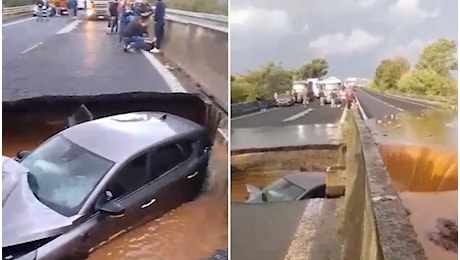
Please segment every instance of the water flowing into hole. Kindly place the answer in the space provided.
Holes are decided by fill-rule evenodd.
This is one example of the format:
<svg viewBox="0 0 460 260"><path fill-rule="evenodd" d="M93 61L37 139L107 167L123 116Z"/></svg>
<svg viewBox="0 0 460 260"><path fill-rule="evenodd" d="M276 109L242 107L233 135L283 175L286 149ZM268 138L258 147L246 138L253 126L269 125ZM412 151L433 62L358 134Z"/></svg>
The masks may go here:
<svg viewBox="0 0 460 260"><path fill-rule="evenodd" d="M400 196L429 259L436 260L440 259L447 260L458 258L457 250L458 200L458 168L457 151L451 151L422 146L391 144L384 144L379 147L381 156L394 185L400 192Z"/></svg>

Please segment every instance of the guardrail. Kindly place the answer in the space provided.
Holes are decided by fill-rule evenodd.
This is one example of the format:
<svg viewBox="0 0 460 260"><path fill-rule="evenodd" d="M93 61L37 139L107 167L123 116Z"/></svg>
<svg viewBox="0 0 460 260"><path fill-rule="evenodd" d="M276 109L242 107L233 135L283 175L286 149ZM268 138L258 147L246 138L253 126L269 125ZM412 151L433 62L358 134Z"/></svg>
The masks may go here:
<svg viewBox="0 0 460 260"><path fill-rule="evenodd" d="M252 113L259 111L260 109L259 105L257 101L251 101L249 102L244 102L231 104L231 112L233 117L235 117ZM275 106L276 105L274 101L272 100L266 100L265 102L266 108L270 108Z"/></svg>
<svg viewBox="0 0 460 260"><path fill-rule="evenodd" d="M218 15L186 12L179 10L169 10L166 19L164 42L161 48L167 59L173 63L188 74L197 87L209 97L213 99L226 113L228 109L228 31L227 24L228 18ZM150 33L154 35L152 30Z"/></svg>
<svg viewBox="0 0 460 260"><path fill-rule="evenodd" d="M3 17L7 16L24 14L33 12L33 5L26 5L28 6L23 6L11 7L3 8L2 13Z"/></svg>

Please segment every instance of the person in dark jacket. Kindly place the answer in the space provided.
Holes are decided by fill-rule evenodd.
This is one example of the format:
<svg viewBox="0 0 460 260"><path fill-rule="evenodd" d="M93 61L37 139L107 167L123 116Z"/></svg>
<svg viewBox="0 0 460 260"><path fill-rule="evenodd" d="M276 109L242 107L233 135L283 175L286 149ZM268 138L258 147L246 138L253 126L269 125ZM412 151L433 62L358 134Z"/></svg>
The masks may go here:
<svg viewBox="0 0 460 260"><path fill-rule="evenodd" d="M147 23L145 20L141 19L135 19L130 22L129 23L124 30L123 34L124 46L124 51L129 52L133 52L138 51L145 48L145 38L144 38L147 33Z"/></svg>
<svg viewBox="0 0 460 260"><path fill-rule="evenodd" d="M118 0L114 0L109 3L109 8L110 18L108 24L109 32L107 33L111 33L118 32L118 15L119 17L118 8Z"/></svg>
<svg viewBox="0 0 460 260"><path fill-rule="evenodd" d="M155 46L156 47L151 50L152 53L158 53L160 52L161 44L163 39L164 33L165 17L166 7L165 3L161 0L157 0L156 5L154 17L155 24L155 28L154 28L156 40L155 41Z"/></svg>

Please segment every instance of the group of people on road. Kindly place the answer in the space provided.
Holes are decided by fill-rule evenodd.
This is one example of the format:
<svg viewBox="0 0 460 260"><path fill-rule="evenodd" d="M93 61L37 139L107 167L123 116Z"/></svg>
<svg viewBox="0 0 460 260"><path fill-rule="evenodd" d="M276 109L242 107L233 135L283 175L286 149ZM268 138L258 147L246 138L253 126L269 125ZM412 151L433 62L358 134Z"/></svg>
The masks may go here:
<svg viewBox="0 0 460 260"><path fill-rule="evenodd" d="M125 52L136 52L142 50L147 50L153 53L159 53L164 34L165 16L166 6L162 0L157 0L154 11L152 7L146 0L142 0L142 2L131 3L130 0L121 0L121 2L114 0L109 7L110 17L108 25L109 31L108 33L118 33L119 37L119 42L123 44L123 48ZM154 39L147 39L148 35L148 30L150 19L153 14L154 18Z"/></svg>
<svg viewBox="0 0 460 260"><path fill-rule="evenodd" d="M36 15L40 18L45 17L49 17L53 15L57 16L57 17L61 16L61 11L64 7L61 2L61 0L34 0L33 4L37 7L37 11ZM65 8L67 9L69 17L69 19L76 19L78 14L78 7L77 0L67 0ZM54 12L52 12L52 11L54 7Z"/></svg>

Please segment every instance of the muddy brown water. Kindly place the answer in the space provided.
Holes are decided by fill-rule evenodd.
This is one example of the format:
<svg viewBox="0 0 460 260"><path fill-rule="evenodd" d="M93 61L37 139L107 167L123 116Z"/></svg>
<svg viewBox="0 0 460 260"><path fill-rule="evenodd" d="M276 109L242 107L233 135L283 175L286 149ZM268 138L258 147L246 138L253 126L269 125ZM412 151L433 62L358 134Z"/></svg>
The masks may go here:
<svg viewBox="0 0 460 260"><path fill-rule="evenodd" d="M439 233L439 220L452 220L457 224L458 216L457 212L458 204L458 119L456 111L437 109L429 109L424 111L391 115L376 120L365 122L373 134L375 141L380 144L379 150L384 163L394 185L399 192L404 206L408 210L410 219L428 257L433 260L444 259L449 260L458 258L456 250L447 251L441 245L454 244L457 248L457 238L446 239L441 243L437 243L431 239L433 233Z"/></svg>
<svg viewBox="0 0 460 260"><path fill-rule="evenodd" d="M181 260L195 260L210 257L216 250L227 248L228 234L227 208L226 161L227 155L226 148L216 145L210 164L214 174L219 176L212 179L211 186L203 195L194 201L185 204L160 218L121 236L92 253L89 259L93 260L108 259L114 260L145 259L168 260L172 259ZM32 149L48 138L62 129L62 119L26 127L22 126L15 126L13 122L2 122L9 126L3 129L3 154L7 156L15 156L18 151Z"/></svg>
<svg viewBox="0 0 460 260"><path fill-rule="evenodd" d="M394 185L400 192L400 196L404 205L408 211L410 219L422 245L429 259L436 260L441 259L445 260L458 259L458 255L457 250L447 250L429 238L431 233L440 233L437 224L440 219L446 219L451 220L458 224L458 152L453 150L411 145L389 144L380 145L380 152L381 156ZM457 237L454 242L452 239L444 239L443 244L455 244L455 249L457 246Z"/></svg>

